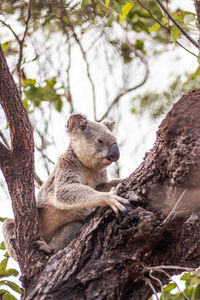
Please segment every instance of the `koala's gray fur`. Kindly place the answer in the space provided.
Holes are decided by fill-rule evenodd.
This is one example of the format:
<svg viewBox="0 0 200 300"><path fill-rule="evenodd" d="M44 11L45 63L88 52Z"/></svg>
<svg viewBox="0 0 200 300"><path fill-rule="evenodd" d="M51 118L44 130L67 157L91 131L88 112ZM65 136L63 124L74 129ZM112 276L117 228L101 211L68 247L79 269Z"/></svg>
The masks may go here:
<svg viewBox="0 0 200 300"><path fill-rule="evenodd" d="M43 184L38 194L37 201L37 206L39 210L39 224L41 239L38 243L41 250L48 252L56 252L66 246L79 232L85 218L91 211L94 207L108 205L116 212L125 210L124 204L130 203L129 201L117 196L117 189L111 191L111 187L117 186L120 180L116 179L108 182L106 167L119 158L119 152L116 139L112 132L114 124L114 122L108 121L101 123L90 121L84 116L80 114L73 114L69 119L67 123L67 132L70 138L70 143L66 152L59 157L54 169L47 181ZM14 220L8 219L3 223L3 232L6 245L11 256L16 259L16 254L13 255L13 249L10 249L9 238L14 236L13 230L14 226L9 231L8 224L10 227Z"/></svg>

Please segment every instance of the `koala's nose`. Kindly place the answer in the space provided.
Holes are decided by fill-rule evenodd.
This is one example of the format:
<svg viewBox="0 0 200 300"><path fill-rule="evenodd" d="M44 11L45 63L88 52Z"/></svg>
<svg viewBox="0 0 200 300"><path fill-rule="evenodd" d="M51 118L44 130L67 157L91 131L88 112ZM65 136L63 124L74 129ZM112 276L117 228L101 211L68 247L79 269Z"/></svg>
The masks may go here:
<svg viewBox="0 0 200 300"><path fill-rule="evenodd" d="M108 158L109 160L114 162L118 160L120 156L119 148L118 147L117 143L115 143L111 145L109 152L107 156L107 160Z"/></svg>

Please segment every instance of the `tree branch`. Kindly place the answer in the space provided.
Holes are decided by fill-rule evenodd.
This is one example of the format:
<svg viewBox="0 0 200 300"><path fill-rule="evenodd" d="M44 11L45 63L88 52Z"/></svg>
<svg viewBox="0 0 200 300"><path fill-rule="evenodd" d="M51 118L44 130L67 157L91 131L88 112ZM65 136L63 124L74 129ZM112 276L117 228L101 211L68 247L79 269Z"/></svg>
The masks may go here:
<svg viewBox="0 0 200 300"><path fill-rule="evenodd" d="M169 12L167 9L160 0L155 0L162 9L166 14L169 18L174 24L182 33L199 51L200 49L200 45L189 35L177 21L177 20L173 18L173 17Z"/></svg>
<svg viewBox="0 0 200 300"><path fill-rule="evenodd" d="M29 281L41 268L45 259L43 255L36 249L35 241L38 240L38 211L35 204L34 185L34 159L33 155L34 149L32 128L25 109L21 100L20 95L7 65L2 49L0 47L0 102L4 111L9 126L11 139L11 149L9 158L1 166L2 171L6 180L11 198L15 217L15 222L16 252L18 257L18 261L22 272L24 284L25 286ZM0 144L0 148L2 151L1 155L8 155L8 151L4 145Z"/></svg>
<svg viewBox="0 0 200 300"><path fill-rule="evenodd" d="M143 3L139 0L137 0L137 2L143 9L147 11L154 21L157 23L170 34L170 29L164 25L157 19L155 18L149 9L145 7ZM197 58L200 59L200 57L188 49L184 46L178 41L176 39L176 42L174 42L186 51Z"/></svg>

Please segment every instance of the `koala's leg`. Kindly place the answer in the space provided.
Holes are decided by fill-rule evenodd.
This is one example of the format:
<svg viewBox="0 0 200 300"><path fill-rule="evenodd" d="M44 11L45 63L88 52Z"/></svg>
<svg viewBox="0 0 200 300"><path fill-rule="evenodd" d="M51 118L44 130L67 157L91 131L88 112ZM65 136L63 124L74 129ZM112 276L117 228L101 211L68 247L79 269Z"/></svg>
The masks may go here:
<svg viewBox="0 0 200 300"><path fill-rule="evenodd" d="M3 226L2 229L5 245L9 255L15 260L17 261L17 256L14 247L15 236L14 233L14 220L12 219L7 219L3 222Z"/></svg>
<svg viewBox="0 0 200 300"><path fill-rule="evenodd" d="M81 222L72 222L67 224L66 224L59 228L55 233L51 240L47 243L43 240L38 241L37 244L39 245L39 249L44 251L48 253L52 253L51 252L55 253L62 249L66 247L72 239L76 238L79 233L81 228L83 225L83 223Z"/></svg>

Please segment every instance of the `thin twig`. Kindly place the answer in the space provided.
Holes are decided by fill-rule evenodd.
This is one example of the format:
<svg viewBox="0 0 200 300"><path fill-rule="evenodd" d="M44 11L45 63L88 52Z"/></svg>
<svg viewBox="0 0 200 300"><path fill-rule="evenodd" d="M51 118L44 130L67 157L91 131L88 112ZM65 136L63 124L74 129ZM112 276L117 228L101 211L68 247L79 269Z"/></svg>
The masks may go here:
<svg viewBox="0 0 200 300"><path fill-rule="evenodd" d="M161 269L155 271L165 274L168 278L170 280L175 284L177 289L178 289L179 293L183 295L187 300L190 300L190 298L188 298L186 294L180 289L178 285L167 272Z"/></svg>
<svg viewBox="0 0 200 300"><path fill-rule="evenodd" d="M90 69L86 54L86 52L85 52L81 43L74 30L74 28L72 28L73 32L73 34L74 38L79 46L80 49L84 60L86 65L86 70L88 79L91 85L93 98L93 108L94 120L98 120L96 118L97 113L96 115L96 98L94 82L93 81L90 73Z"/></svg>
<svg viewBox="0 0 200 300"><path fill-rule="evenodd" d="M157 19L155 18L149 9L145 7L143 3L139 0L137 0L137 2L142 8L143 6L143 9L147 11L153 20L157 23L164 29L168 32L168 34L170 33L170 29L164 25ZM188 49L184 46L178 41L176 39L176 42L174 42L186 51L197 58L200 59L200 56L197 55Z"/></svg>
<svg viewBox="0 0 200 300"><path fill-rule="evenodd" d="M67 39L68 41L68 59L67 74L67 99L70 105L70 113L73 113L74 109L73 104L71 90L70 80L70 76L71 60L71 46L69 38Z"/></svg>
<svg viewBox="0 0 200 300"><path fill-rule="evenodd" d="M146 282L149 286L155 296L157 300L159 300L159 298L156 291L154 287L149 279L146 279Z"/></svg>
<svg viewBox="0 0 200 300"><path fill-rule="evenodd" d="M20 40L18 36L15 32L11 26L2 20L0 18L0 23L1 23L9 29L12 33L16 39L19 44L20 42Z"/></svg>
<svg viewBox="0 0 200 300"><path fill-rule="evenodd" d="M200 45L189 35L177 21L177 20L173 18L173 17L169 12L167 9L160 0L155 0L162 9L166 14L169 18L174 24L182 33L199 51L200 49Z"/></svg>
<svg viewBox="0 0 200 300"><path fill-rule="evenodd" d="M156 19L149 9L145 7L143 3L139 0L137 0L137 2L142 8L143 6L143 9L147 11L153 20L157 23L163 28L167 31L169 32L170 31L169 28L164 25L157 19Z"/></svg>
<svg viewBox="0 0 200 300"><path fill-rule="evenodd" d="M195 8L197 16L198 23L198 27L200 31L200 1L198 0L194 0ZM198 40L200 44L200 33L199 35L199 40Z"/></svg>
<svg viewBox="0 0 200 300"><path fill-rule="evenodd" d="M5 145L9 150L10 148L10 146L5 136L1 130L0 131L0 136Z"/></svg>
<svg viewBox="0 0 200 300"><path fill-rule="evenodd" d="M98 120L99 122L106 118L109 113L114 105L115 105L119 102L120 98L126 94L135 90L140 87L145 83L148 78L149 73L148 64L141 52L134 47L131 43L127 36L125 41L127 45L130 49L135 55L135 56L139 58L144 65L145 67L145 74L143 80L138 84L134 86L123 91L117 95L108 107L106 111L100 119Z"/></svg>
<svg viewBox="0 0 200 300"><path fill-rule="evenodd" d="M186 188L182 193L181 195L172 209L169 214L165 219L163 222L163 225L167 223L173 213L183 198L187 190Z"/></svg>
<svg viewBox="0 0 200 300"><path fill-rule="evenodd" d="M35 170L34 173L34 177L37 189L38 188L40 188L43 183L43 182L37 174Z"/></svg>
<svg viewBox="0 0 200 300"><path fill-rule="evenodd" d="M155 270L166 269L170 269L168 270L172 269L172 270L174 269L178 269L189 272L194 272L195 270L194 268L182 267L174 265L161 265L157 266L149 267L145 268L148 270L153 270L157 271Z"/></svg>
<svg viewBox="0 0 200 300"><path fill-rule="evenodd" d="M25 38L28 30L28 26L31 16L32 0L29 1L28 9L28 13L27 17L25 21L25 27L23 35L21 40L17 41L19 42L19 56L17 65L17 69L19 84L19 88L18 86L20 94L22 93L21 88L21 65L23 54L23 50Z"/></svg>

